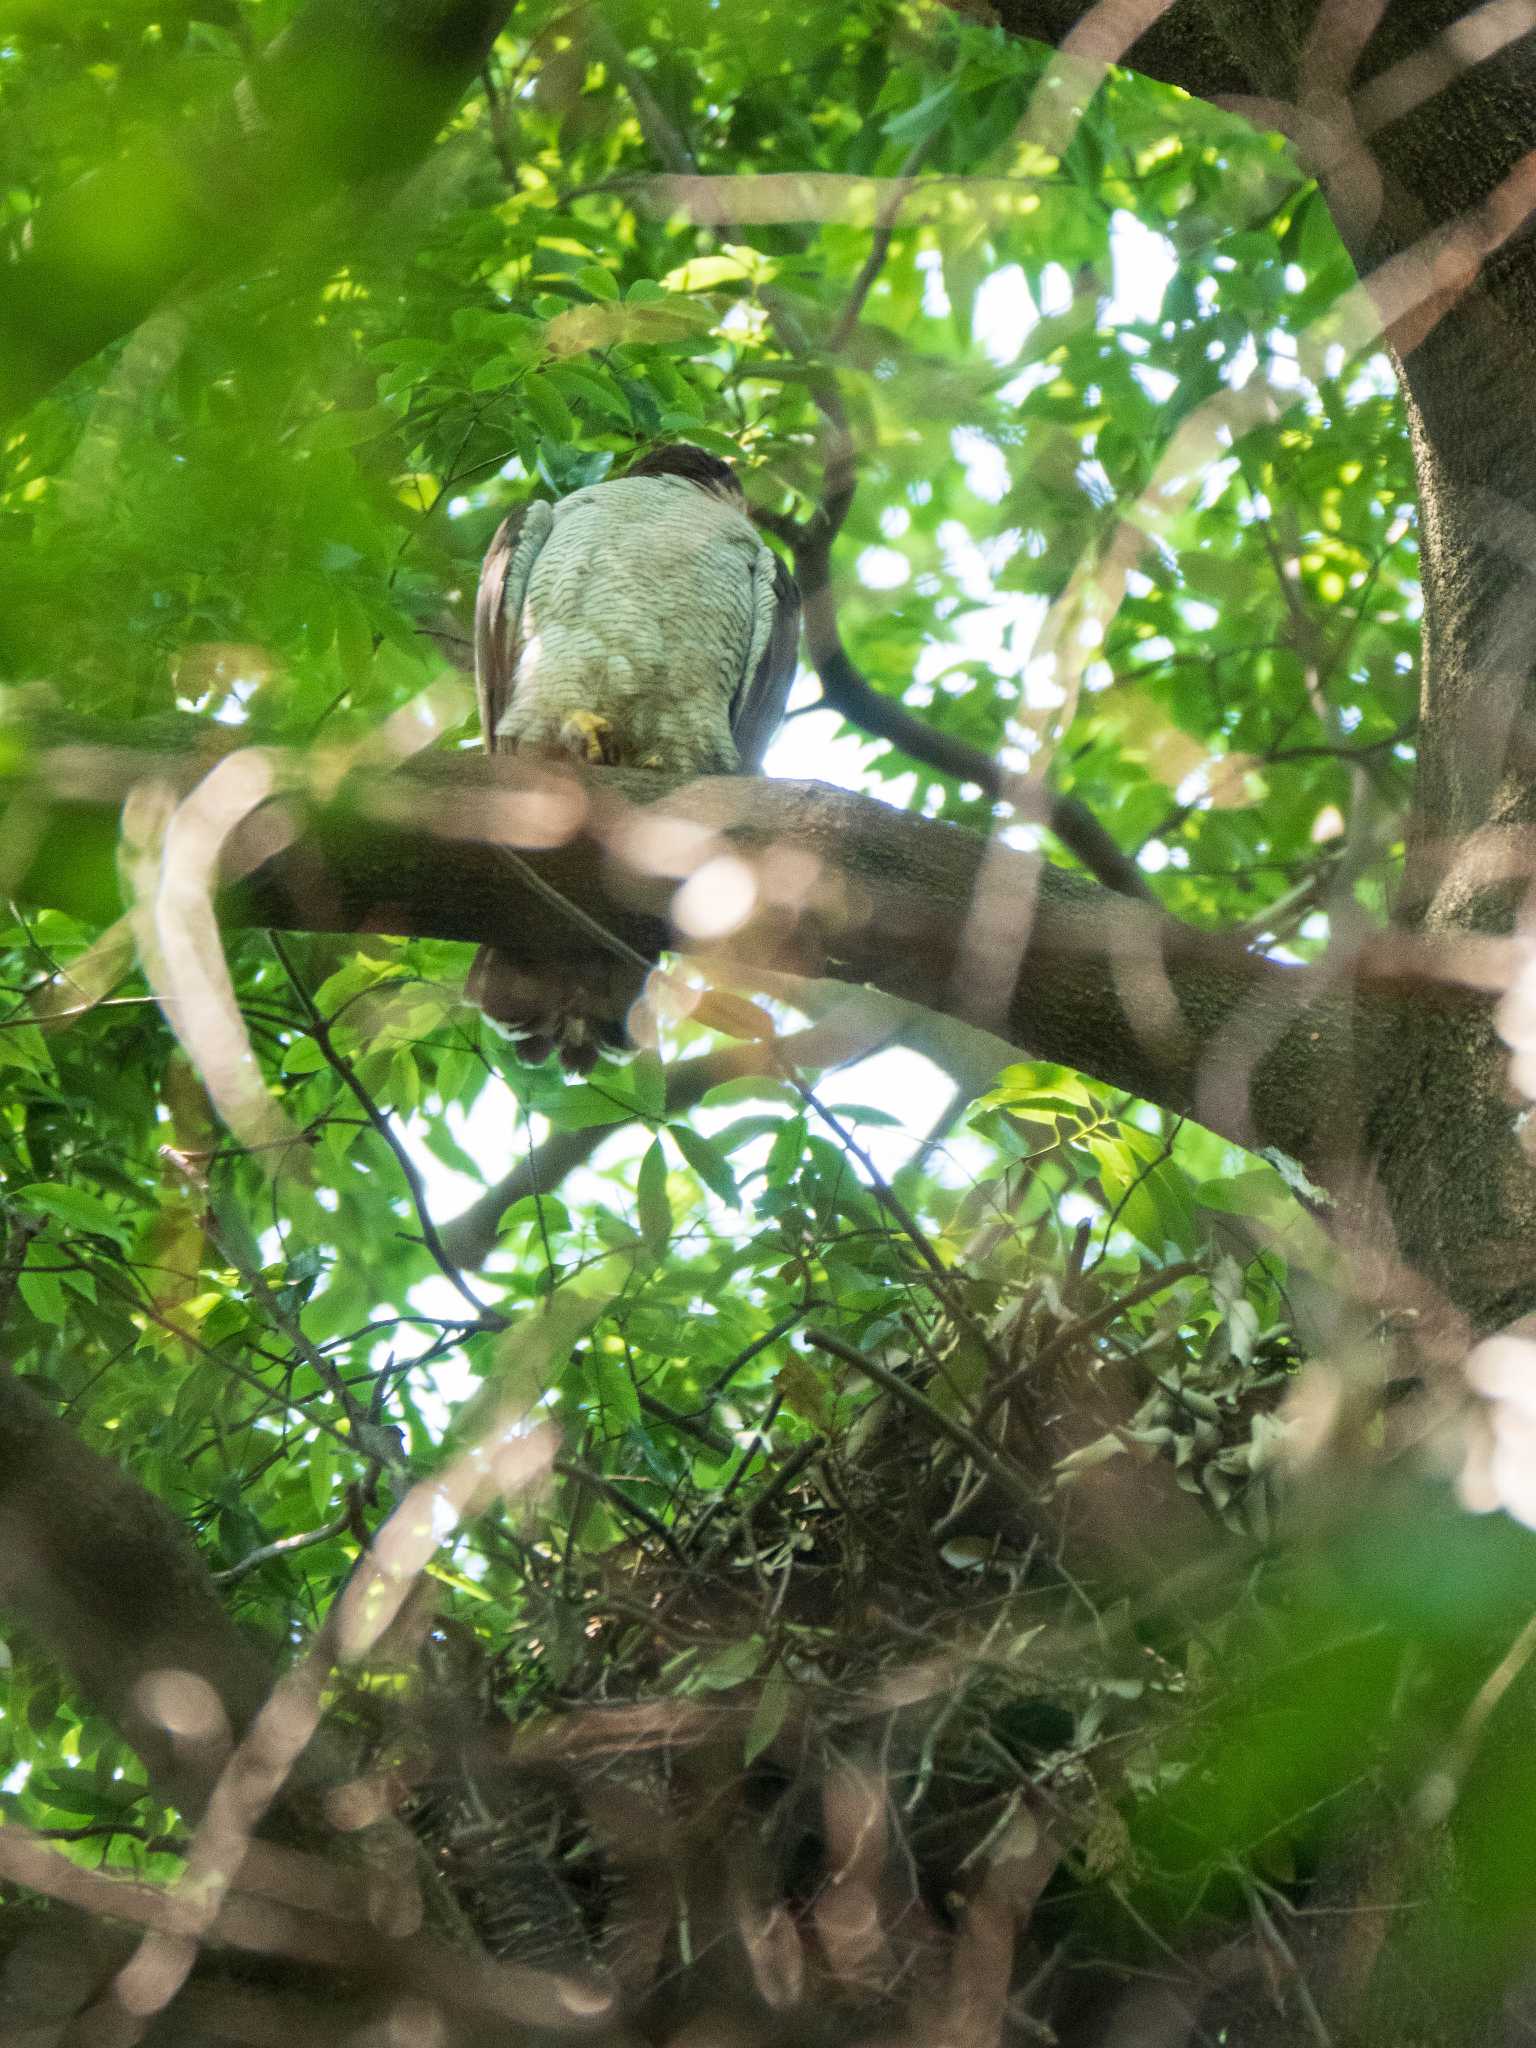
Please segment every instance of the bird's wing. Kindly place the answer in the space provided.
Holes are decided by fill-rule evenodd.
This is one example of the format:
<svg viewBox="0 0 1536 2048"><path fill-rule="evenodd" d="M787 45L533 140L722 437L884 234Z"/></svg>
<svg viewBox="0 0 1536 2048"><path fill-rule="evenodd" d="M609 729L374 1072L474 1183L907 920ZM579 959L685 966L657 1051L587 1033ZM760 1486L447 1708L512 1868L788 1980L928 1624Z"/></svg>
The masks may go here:
<svg viewBox="0 0 1536 2048"><path fill-rule="evenodd" d="M753 566L753 628L743 675L731 704L730 723L743 770L755 773L782 717L797 666L801 611L799 590L787 568L772 550L762 545Z"/></svg>
<svg viewBox="0 0 1536 2048"><path fill-rule="evenodd" d="M512 698L521 652L519 625L533 565L552 528L554 508L546 501L536 500L510 515L497 530L484 559L476 598L474 640L476 686L483 741L488 752L498 750L498 731Z"/></svg>

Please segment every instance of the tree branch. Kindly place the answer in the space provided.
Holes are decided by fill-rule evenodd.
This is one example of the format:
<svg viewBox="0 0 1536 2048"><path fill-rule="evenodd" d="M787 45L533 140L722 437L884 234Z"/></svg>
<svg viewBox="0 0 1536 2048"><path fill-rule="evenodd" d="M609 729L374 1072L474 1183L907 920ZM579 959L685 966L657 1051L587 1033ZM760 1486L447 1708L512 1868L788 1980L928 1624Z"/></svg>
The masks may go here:
<svg viewBox="0 0 1536 2048"><path fill-rule="evenodd" d="M508 1207L528 1197L553 1194L566 1177L585 1161L617 1128L609 1123L574 1131L555 1131L506 1175L440 1228L440 1244L456 1267L477 1270L497 1243L499 1219ZM688 1112L713 1088L742 1077L778 1075L780 1064L764 1046L750 1042L735 1042L673 1064L667 1075L666 1114L670 1119ZM814 1026L781 1042L781 1056L811 1067L850 1056L844 1033Z"/></svg>
<svg viewBox="0 0 1536 2048"><path fill-rule="evenodd" d="M803 600L807 652L822 684L824 700L852 724L891 743L912 758L1009 803L1023 820L1045 824L1094 877L1120 894L1152 903L1156 897L1134 859L1124 852L1088 808L1075 799L1052 791L1039 779L1008 772L993 756L954 736L943 733L906 710L900 702L876 690L848 655L839 631L826 547L817 535L795 546L795 564Z"/></svg>
<svg viewBox="0 0 1536 2048"><path fill-rule="evenodd" d="M696 918L710 863L729 860L733 888L747 869L755 911L706 958L729 974L828 974L966 1021L1248 1143L1275 1143L1325 1177L1335 1142L1338 1090L1369 1087L1377 1033L1400 1027L1404 1001L1485 1009L1504 962L1465 943L1443 954L1389 936L1350 963L1350 981L1280 966L1035 858L857 795L819 785L753 778L708 778L677 788L640 771L566 772L546 764L459 754L427 756L390 774L361 773L325 797L305 790L297 762L289 765L290 794L249 814L227 837L224 913L235 924L322 931L384 931L496 944L535 970L593 944L560 908L565 897L627 947L653 958L674 940L670 915L683 867L699 879L684 911ZM40 755L12 790L41 813L7 880L16 896L100 916L110 894L117 810L130 788L150 774L190 789L199 775L195 758L72 747ZM510 843L539 886L525 883L495 839Z"/></svg>
<svg viewBox="0 0 1536 2048"><path fill-rule="evenodd" d="M1241 39L1220 16L1235 13L1237 8L1210 7L1205 0L1172 0L1142 27L1146 12L1141 9L1102 9L1096 0L998 0L996 11L1002 26L1011 34L1059 46L1068 42L1091 15L1106 21L1106 40L1093 54L1177 86L1198 97L1215 100L1257 92L1253 73L1233 51ZM1247 0L1236 0L1236 6L1251 12L1254 38L1282 41L1273 9ZM1125 30L1118 26L1132 16Z"/></svg>

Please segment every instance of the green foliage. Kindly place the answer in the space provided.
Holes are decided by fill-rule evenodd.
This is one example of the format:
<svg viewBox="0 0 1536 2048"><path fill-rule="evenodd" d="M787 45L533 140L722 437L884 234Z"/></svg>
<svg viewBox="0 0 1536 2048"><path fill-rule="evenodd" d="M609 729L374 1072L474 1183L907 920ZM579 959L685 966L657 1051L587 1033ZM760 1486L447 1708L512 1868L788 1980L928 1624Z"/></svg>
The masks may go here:
<svg viewBox="0 0 1536 2048"><path fill-rule="evenodd" d="M1394 866L1412 742L1417 605L1409 451L1381 366L1339 310L1351 279L1318 197L1275 140L1122 74L1108 77L1058 155L1038 138L1048 53L972 23L878 4L615 6L589 41L583 15L532 0L426 169L362 218L300 238L282 262L179 297L34 407L6 444L0 484L0 673L19 693L127 739L178 707L260 742L344 747L422 694L464 633L480 552L510 506L597 480L650 440L678 435L737 455L760 510L803 519L823 496L825 396L834 383L858 457L858 489L836 555L844 639L877 688L952 737L1046 771L1141 859L1168 909L1211 926L1247 922L1306 955L1339 917L1379 915ZM932 1438L891 1450L892 1394L802 1338L813 1323L895 1372L947 1422L974 1420L1002 1371L1053 1358L1071 1419L1040 1482L1063 1498L1103 1466L1161 1463L1212 1528L1265 1538L1278 1404L1298 1357L1292 1290L1330 1276L1322 1235L1275 1168L1062 1069L1012 1065L975 1104L956 1086L933 1132L907 1100L921 1069L737 1078L692 1100L689 1067L717 1042L693 1024L581 1083L520 1068L461 999L466 949L412 940L228 937L228 966L262 1086L296 1137L248 1150L224 1130L142 977L91 979L109 907L95 920L14 906L4 919L3 1309L10 1364L186 1520L243 1625L275 1647L305 1638L348 1580L367 1532L506 1404L557 1424L565 1460L533 1517L514 1503L471 1514L434 1565L445 1623L476 1648L507 1714L604 1691L604 1663L675 1692L756 1691L746 1760L772 1749L794 1680L864 1684L874 1656L793 1598L750 1610L752 1580L819 1553L825 1495L772 1493L796 1456L824 1450L842 1486L881 1445L903 1499L951 1498ZM290 11L258 0L213 12L37 8L5 52L8 218L223 88ZM1146 1792L1136 1855L1172 1862L1183 1760L1090 1761L1155 1693L1162 1712L1201 1683L1196 1658L1164 1660L1110 1614L1103 1656L1053 1668L1039 1714L978 1662L975 1707L1085 1815ZM88 1853L158 1869L166 1823L126 1753L22 1644L4 1698L9 1814L37 1825L125 1824ZM1204 1817L1201 1871L1306 1829L1323 1762L1287 1778L1274 1750L1239 1801L1250 1723L1197 1764L1232 1800ZM646 1583L668 1546L719 1571L753 1624L686 1644L602 1616L615 1584ZM928 1618L984 1582L1007 1618L1027 1545L1007 1516L940 1532ZM990 822L976 790L881 750L853 770L872 791L978 829ZM494 1191L541 1146L589 1134L592 1150L559 1185ZM668 137L715 187L713 226L655 183ZM491 1190L493 1247L461 1263L449 1219ZM577 1332L556 1356L518 1346L554 1304ZM1119 578L1101 635L1077 632ZM921 183L892 219L888 179Z"/></svg>

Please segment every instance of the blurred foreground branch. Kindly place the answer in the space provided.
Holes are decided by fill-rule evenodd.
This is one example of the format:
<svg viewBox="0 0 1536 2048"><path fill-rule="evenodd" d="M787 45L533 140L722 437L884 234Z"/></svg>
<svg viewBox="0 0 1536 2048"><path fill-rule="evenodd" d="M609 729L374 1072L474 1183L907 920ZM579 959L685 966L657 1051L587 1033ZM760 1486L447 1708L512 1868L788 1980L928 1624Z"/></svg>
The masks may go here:
<svg viewBox="0 0 1536 2048"><path fill-rule="evenodd" d="M147 132L130 150L44 201L0 275L0 419L23 410L72 369L139 324L169 292L189 282L204 284L258 257L285 228L329 198L407 171L421 157L474 77L511 9L503 0L308 0L225 102L206 108L179 131Z"/></svg>
<svg viewBox="0 0 1536 2048"><path fill-rule="evenodd" d="M0 1376L0 1607L70 1674L92 1707L112 1721L140 1753L158 1793L193 1817L200 1811L224 1760L229 1735L243 1731L265 1697L271 1673L267 1658L236 1629L186 1531L164 1503L87 1445L19 1378Z"/></svg>
<svg viewBox="0 0 1536 2048"><path fill-rule="evenodd" d="M1448 953L1387 934L1324 975L1278 965L1040 860L863 797L812 783L717 777L670 789L662 777L621 769L576 774L514 759L432 755L392 773L357 773L338 788L308 782L300 758L271 755L278 795L223 827L226 920L237 925L428 936L503 946L533 972L592 945L593 920L622 948L654 958L668 945L690 946L707 971L825 976L867 986L989 1030L1037 1056L1062 1062L1249 1144L1276 1144L1324 1176L1339 1138L1341 1106L1369 1087L1374 1047L1424 1001L1485 1009L1500 966L1469 942ZM10 785L1 883L19 898L98 917L116 911L114 857L119 808L132 789L151 781L189 792L199 779L196 758L69 747L41 753Z"/></svg>

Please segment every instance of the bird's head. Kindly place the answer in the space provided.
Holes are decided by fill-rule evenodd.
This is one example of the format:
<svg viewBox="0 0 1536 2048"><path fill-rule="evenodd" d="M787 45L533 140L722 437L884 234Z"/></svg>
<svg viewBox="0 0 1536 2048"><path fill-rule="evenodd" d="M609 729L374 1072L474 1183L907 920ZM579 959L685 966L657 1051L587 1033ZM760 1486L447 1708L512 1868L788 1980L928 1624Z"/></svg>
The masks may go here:
<svg viewBox="0 0 1536 2048"><path fill-rule="evenodd" d="M675 443L654 448L634 462L625 473L627 477L657 477L676 476L735 505L745 505L744 491L730 462L692 444Z"/></svg>

